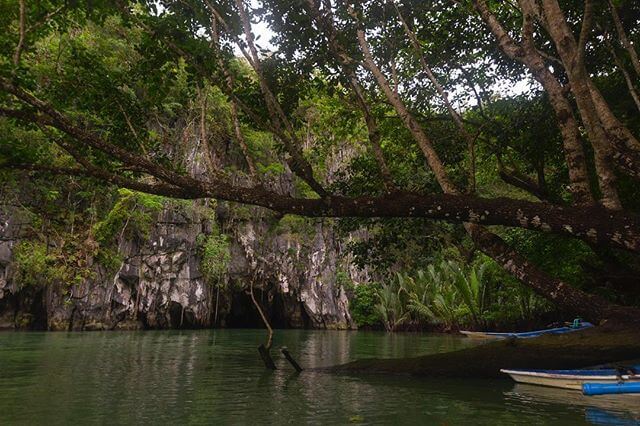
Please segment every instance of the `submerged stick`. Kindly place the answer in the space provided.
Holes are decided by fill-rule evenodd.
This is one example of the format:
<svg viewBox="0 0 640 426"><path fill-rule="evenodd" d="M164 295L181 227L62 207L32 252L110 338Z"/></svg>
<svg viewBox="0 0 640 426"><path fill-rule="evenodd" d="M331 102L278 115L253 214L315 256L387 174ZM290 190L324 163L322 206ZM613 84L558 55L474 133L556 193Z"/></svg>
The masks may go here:
<svg viewBox="0 0 640 426"><path fill-rule="evenodd" d="M276 370L276 367L268 349L262 344L258 347L258 349L259 353L264 363L266 368L272 370Z"/></svg>
<svg viewBox="0 0 640 426"><path fill-rule="evenodd" d="M297 372L301 372L303 370L289 352L287 347L282 347L281 350L282 353L285 357L291 364Z"/></svg>

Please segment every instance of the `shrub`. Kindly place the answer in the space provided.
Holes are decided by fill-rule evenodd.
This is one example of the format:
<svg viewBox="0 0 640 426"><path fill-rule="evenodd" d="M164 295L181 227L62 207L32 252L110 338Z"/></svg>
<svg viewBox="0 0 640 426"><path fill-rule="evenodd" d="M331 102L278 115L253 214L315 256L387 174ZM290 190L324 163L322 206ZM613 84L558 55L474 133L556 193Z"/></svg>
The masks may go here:
<svg viewBox="0 0 640 426"><path fill-rule="evenodd" d="M377 283L364 283L355 286L353 290L353 296L349 304L351 315L355 323L360 327L375 326L380 324L380 317L376 307L378 300L378 291L381 286Z"/></svg>
<svg viewBox="0 0 640 426"><path fill-rule="evenodd" d="M224 276L227 270L230 260L230 245L228 236L217 231L207 235L200 235L197 242L201 259L200 264L202 273L209 284L220 287Z"/></svg>

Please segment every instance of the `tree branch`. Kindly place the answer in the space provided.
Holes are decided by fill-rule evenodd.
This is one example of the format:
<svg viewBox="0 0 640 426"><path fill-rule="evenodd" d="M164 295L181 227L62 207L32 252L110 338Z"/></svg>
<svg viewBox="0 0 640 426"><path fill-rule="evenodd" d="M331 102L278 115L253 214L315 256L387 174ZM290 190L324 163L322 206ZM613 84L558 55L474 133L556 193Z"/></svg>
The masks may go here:
<svg viewBox="0 0 640 426"><path fill-rule="evenodd" d="M288 162L291 169L313 189L321 197L327 196L327 192L314 177L312 168L305 158L302 152L302 144L276 98L271 90L263 73L259 56L255 45L249 17L242 0L236 0L236 4L241 21L246 41L249 51L244 48L242 42L235 37L221 15L213 6L210 1L205 0L210 11L223 26L229 35L235 39L236 43L245 57L256 73L267 109L276 134L283 143L292 160Z"/></svg>
<svg viewBox="0 0 640 426"><path fill-rule="evenodd" d="M354 61L345 53L343 48L338 42L338 36L333 21L333 16L329 6L325 12L325 16L321 13L316 0L307 0L307 5L312 16L319 28L322 28L328 40L328 43L331 53L348 76L348 80L356 99L357 104L363 113L368 134L368 138L381 173L386 190L392 192L396 190L392 175L386 161L382 150L380 134L377 122L368 103L363 89L358 80L354 67Z"/></svg>
<svg viewBox="0 0 640 426"><path fill-rule="evenodd" d="M22 51L24 46L26 34L26 21L25 0L19 0L19 36L18 43L15 50L13 58L13 62L14 66L18 66L21 56Z"/></svg>
<svg viewBox="0 0 640 426"><path fill-rule="evenodd" d="M626 49L630 56L632 64L639 78L640 76L640 59L638 56L638 54L628 38L621 20L617 10L612 0L608 0L609 6L617 33L622 46Z"/></svg>
<svg viewBox="0 0 640 426"><path fill-rule="evenodd" d="M581 29L578 42L576 62L577 62L578 66L584 66L584 61L586 53L586 45L588 41L589 35L592 29L593 21L594 4L593 0L585 0L584 5L584 10Z"/></svg>
<svg viewBox="0 0 640 426"><path fill-rule="evenodd" d="M392 88L387 79L375 62L368 44L364 30L361 25L356 11L349 5L349 12L356 21L357 25L357 40L364 57L364 65L373 75L378 85L401 118L407 129L411 132L414 139L417 143L423 154L429 167L433 172L438 182L446 193L458 193L458 190L448 177L442 162L434 148L432 142L396 92Z"/></svg>
<svg viewBox="0 0 640 426"><path fill-rule="evenodd" d="M474 194L476 187L476 174L475 139L467 131L460 115L453 107L449 99L448 95L428 64L422 47L416 35L410 28L395 1L396 0L390 0L394 8L406 34L417 55L423 70L441 98L464 140L466 142L469 155L469 192Z"/></svg>

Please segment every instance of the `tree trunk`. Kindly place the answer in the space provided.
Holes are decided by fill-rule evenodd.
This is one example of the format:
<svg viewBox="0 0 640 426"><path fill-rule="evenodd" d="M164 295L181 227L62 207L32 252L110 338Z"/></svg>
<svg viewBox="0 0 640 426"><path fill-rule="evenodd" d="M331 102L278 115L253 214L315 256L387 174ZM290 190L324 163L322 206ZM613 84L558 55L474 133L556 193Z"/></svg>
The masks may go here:
<svg viewBox="0 0 640 426"><path fill-rule="evenodd" d="M588 173L585 156L580 140L580 131L570 103L564 94L562 86L549 70L544 60L531 43L521 46L515 42L492 13L484 0L474 0L474 6L497 40L500 48L508 57L521 63L527 67L534 77L543 87L549 97L549 101L556 116L556 121L561 133L565 158L568 168L571 185L570 190L574 199L574 203L578 205L592 205L595 201L592 194L588 177Z"/></svg>
<svg viewBox="0 0 640 426"><path fill-rule="evenodd" d="M598 115L606 130L614 150L612 157L618 168L626 174L633 177L640 178L640 143L636 137L617 119L610 109L606 101L593 82L590 82L590 90Z"/></svg>
<svg viewBox="0 0 640 426"><path fill-rule="evenodd" d="M617 210L622 209L616 186L616 178L612 165L613 153L602 124L596 110L589 86L590 78L584 65L584 61L580 60L582 56L571 30L566 23L566 19L556 0L543 0L542 2L545 18L547 22L547 27L566 70L576 102L594 150L596 168L602 196L601 203L607 208Z"/></svg>
<svg viewBox="0 0 640 426"><path fill-rule="evenodd" d="M473 223L465 223L465 228L478 247L490 257L494 259L501 267L542 296L548 299L558 306L577 313L594 320L625 317L640 314L640 309L617 306L595 296L587 294L545 274L510 247L498 236ZM434 149L430 140L418 122L408 110L398 94L394 92L386 78L375 63L363 30L359 28L357 32L358 42L363 53L366 67L374 76L379 86L419 145L438 181L444 192L448 194L459 194L458 190L450 180L442 163Z"/></svg>
<svg viewBox="0 0 640 426"><path fill-rule="evenodd" d="M482 251L493 259L508 272L539 294L549 300L555 305L569 312L577 314L593 321L598 321L609 319L621 322L637 321L640 317L640 309L633 307L628 307L615 305L597 296L585 293L558 279L549 276L541 271L533 264L521 256L498 236L476 225L467 225L466 227L476 244Z"/></svg>

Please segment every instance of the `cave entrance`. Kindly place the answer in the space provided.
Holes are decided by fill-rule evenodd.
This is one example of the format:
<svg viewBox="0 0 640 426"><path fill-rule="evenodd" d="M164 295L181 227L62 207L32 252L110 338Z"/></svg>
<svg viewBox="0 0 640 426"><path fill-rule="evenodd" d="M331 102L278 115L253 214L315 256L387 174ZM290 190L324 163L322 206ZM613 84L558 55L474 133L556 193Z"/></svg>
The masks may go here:
<svg viewBox="0 0 640 426"><path fill-rule="evenodd" d="M226 325L230 328L265 328L259 313L253 303L249 294L242 290L234 292L231 296L231 304L229 313L226 319ZM273 328L287 328L288 326L285 301L280 293L270 284L263 290L254 287L254 295L270 322ZM271 293L272 299L268 300Z"/></svg>

